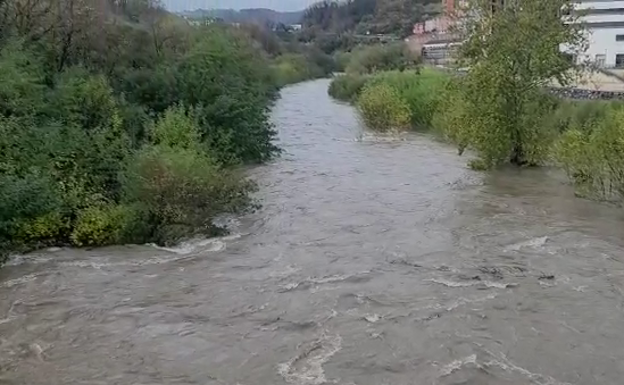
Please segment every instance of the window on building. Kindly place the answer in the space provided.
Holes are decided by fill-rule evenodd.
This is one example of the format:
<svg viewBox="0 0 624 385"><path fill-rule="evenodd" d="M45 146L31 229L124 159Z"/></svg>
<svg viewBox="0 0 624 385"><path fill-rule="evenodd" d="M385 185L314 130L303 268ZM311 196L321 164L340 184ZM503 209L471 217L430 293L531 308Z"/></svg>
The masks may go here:
<svg viewBox="0 0 624 385"><path fill-rule="evenodd" d="M601 68L605 66L606 60L606 55L602 54L596 54L595 57L594 61L596 66L599 68Z"/></svg>
<svg viewBox="0 0 624 385"><path fill-rule="evenodd" d="M616 34L615 40L619 42L624 41L624 34L618 34L617 36Z"/></svg>
<svg viewBox="0 0 624 385"><path fill-rule="evenodd" d="M575 14L583 16L598 15L624 15L624 8L614 8L608 7L610 8L588 8L584 9L576 10Z"/></svg>
<svg viewBox="0 0 624 385"><path fill-rule="evenodd" d="M618 68L624 68L624 54L616 54L615 61L615 67Z"/></svg>

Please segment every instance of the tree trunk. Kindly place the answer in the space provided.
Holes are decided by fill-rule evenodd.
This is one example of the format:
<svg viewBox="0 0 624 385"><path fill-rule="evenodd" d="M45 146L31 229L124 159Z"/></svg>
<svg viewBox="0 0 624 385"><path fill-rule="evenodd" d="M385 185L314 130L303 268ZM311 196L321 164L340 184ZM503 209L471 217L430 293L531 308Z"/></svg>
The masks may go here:
<svg viewBox="0 0 624 385"><path fill-rule="evenodd" d="M510 163L517 166L522 166L526 165L527 162L525 158L524 159L524 154L522 144L518 137L517 139L516 137L515 141L511 159L510 158Z"/></svg>

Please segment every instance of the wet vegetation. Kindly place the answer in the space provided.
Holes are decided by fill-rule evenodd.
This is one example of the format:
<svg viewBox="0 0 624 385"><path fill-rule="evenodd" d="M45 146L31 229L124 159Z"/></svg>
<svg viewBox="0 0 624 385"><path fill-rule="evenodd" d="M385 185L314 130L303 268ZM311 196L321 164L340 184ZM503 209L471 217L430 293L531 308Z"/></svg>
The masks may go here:
<svg viewBox="0 0 624 385"><path fill-rule="evenodd" d="M346 65L346 73L334 79L329 89L330 95L337 99L354 103L358 108L363 121L372 129L383 131L391 129L427 129L458 146L461 155L468 148L478 157L469 162L474 169L489 169L506 164L521 166L557 165L563 168L577 187L580 195L596 199L622 201L624 191L624 103L617 101L610 102L598 100L576 101L560 99L546 91L555 78L562 86L571 85L582 68L571 61L556 48L565 44L571 54L582 51L585 43L580 24L560 24L561 11L573 6L566 0L532 1L524 2L521 8L510 6L491 14L491 2L476 0L471 3L473 10L490 16L466 22L466 36L458 57L458 65L469 69L461 75L422 66L405 69L371 65L369 59L380 55L347 54L340 58ZM406 107L410 123L405 125Z"/></svg>
<svg viewBox="0 0 624 385"><path fill-rule="evenodd" d="M433 116L438 107L442 93L451 77L442 71L420 66L419 59L402 44L395 45L360 47L349 54L346 66L346 73L336 76L331 83L328 91L331 96L339 100L353 102L358 108L365 124L376 129L386 130L386 126L394 129L407 130L411 128L425 129L431 126ZM382 93L384 97L379 97L377 93Z"/></svg>
<svg viewBox="0 0 624 385"><path fill-rule="evenodd" d="M280 39L270 31L255 27L234 28L223 25L195 27L161 8L157 2L142 0L94 2L87 0L7 0L0 3L0 248L4 253L52 245L98 246L122 242L148 242L169 243L197 233L212 234L220 231L211 222L217 214L245 211L254 207L249 195L256 186L241 174L240 165L267 161L280 152L272 142L275 133L267 115L280 86L331 72L331 58L307 47Z"/></svg>

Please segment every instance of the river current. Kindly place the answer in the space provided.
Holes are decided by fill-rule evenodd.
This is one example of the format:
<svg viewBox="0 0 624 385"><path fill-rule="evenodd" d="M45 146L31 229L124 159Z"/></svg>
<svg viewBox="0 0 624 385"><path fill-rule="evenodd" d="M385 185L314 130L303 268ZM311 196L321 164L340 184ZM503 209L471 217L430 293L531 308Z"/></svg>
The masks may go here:
<svg viewBox="0 0 624 385"><path fill-rule="evenodd" d="M286 87L272 114L284 156L250 172L261 184L259 198L264 208L251 215L231 221L233 235L224 238L192 241L168 250L147 245L85 250L56 248L14 258L0 273L0 385L154 385L158 384L245 385L426 385L623 384L624 380L624 222L623 210L579 199L556 171L511 169L487 174L470 171L455 149L424 135L380 137L364 132L352 107L332 101L326 94L328 79Z"/></svg>

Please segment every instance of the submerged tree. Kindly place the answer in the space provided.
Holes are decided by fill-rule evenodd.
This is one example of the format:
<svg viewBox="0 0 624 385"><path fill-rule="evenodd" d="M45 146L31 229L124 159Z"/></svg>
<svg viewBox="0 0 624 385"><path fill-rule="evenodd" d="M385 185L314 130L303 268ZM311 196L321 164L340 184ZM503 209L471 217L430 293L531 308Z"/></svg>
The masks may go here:
<svg viewBox="0 0 624 385"><path fill-rule="evenodd" d="M461 149L467 147L475 149L481 157L480 167L489 167L508 162L518 165L537 164L543 157L551 139L549 130L543 127L544 118L553 108L553 100L544 93L544 87L555 80L564 85L569 83L579 67L571 58L583 51L585 39L582 27L577 21L571 0L508 0L502 4L497 0L474 0L468 5L460 26L464 35L464 42L460 50L461 63L470 69L451 93L456 102L448 107L460 110L450 112L454 124L445 128L447 134L459 144Z"/></svg>

